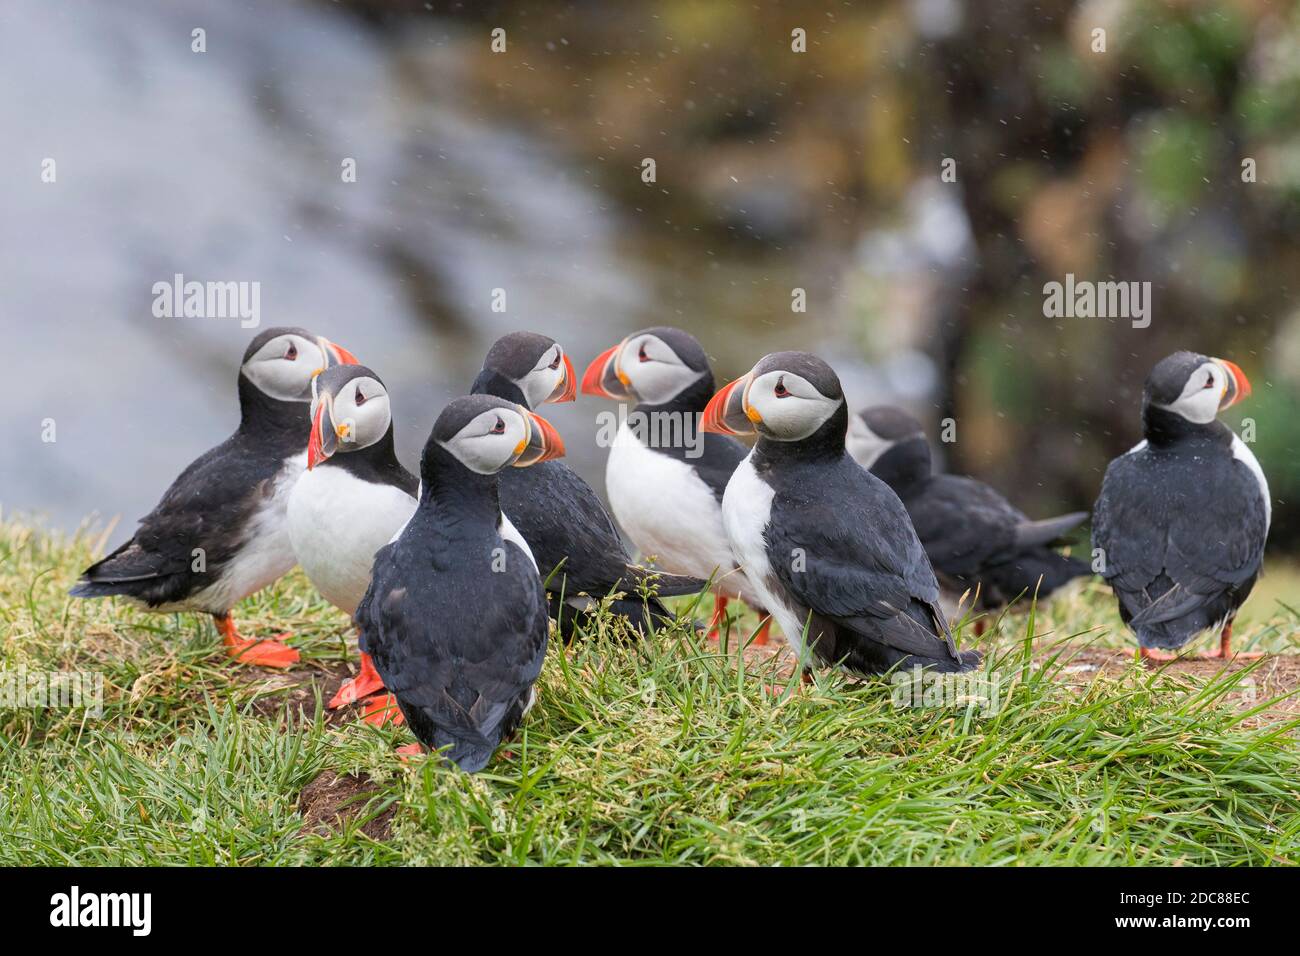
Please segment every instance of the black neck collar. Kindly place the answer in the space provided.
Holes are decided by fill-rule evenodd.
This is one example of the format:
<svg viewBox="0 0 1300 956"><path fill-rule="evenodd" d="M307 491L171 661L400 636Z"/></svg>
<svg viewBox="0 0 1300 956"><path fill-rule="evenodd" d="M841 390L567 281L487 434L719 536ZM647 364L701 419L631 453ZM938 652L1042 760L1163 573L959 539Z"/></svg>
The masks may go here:
<svg viewBox="0 0 1300 956"><path fill-rule="evenodd" d="M886 484L902 498L930 477L931 471L931 453L928 441L922 434L895 443L878 457L869 470L874 475Z"/></svg>
<svg viewBox="0 0 1300 956"><path fill-rule="evenodd" d="M519 404L532 410L521 388L513 381L496 371L485 368L478 374L471 387L471 394L486 394Z"/></svg>
<svg viewBox="0 0 1300 956"><path fill-rule="evenodd" d="M273 398L256 387L242 372L237 380L241 414L239 433L247 437L270 442L280 447L305 449L310 435L310 406L308 402L285 401Z"/></svg>
<svg viewBox="0 0 1300 956"><path fill-rule="evenodd" d="M835 460L845 455L845 438L848 421L847 404L841 399L839 407L812 435L797 441L778 441L761 435L754 449L753 458L755 466L761 468L791 464Z"/></svg>

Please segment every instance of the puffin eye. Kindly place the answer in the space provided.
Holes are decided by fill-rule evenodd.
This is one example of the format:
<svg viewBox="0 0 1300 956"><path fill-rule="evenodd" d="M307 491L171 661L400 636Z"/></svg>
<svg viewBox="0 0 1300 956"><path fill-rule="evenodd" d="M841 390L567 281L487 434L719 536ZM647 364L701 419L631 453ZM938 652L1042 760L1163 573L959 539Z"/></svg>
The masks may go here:
<svg viewBox="0 0 1300 956"><path fill-rule="evenodd" d="M298 355L298 351L296 347L296 343L290 340L287 351L284 356L285 359L289 361L295 361Z"/></svg>
<svg viewBox="0 0 1300 956"><path fill-rule="evenodd" d="M781 398L789 397L790 393L784 384L783 375L778 381L774 389L774 393L776 397Z"/></svg>
<svg viewBox="0 0 1300 956"><path fill-rule="evenodd" d="M1204 389L1212 388L1214 384L1214 376L1212 372L1207 374L1207 378L1203 386Z"/></svg>
<svg viewBox="0 0 1300 956"><path fill-rule="evenodd" d="M359 407L364 404L367 400L359 386L355 391L354 404Z"/></svg>
<svg viewBox="0 0 1300 956"><path fill-rule="evenodd" d="M650 360L646 350L646 346L643 342L638 349L638 359L642 362L646 362Z"/></svg>
<svg viewBox="0 0 1300 956"><path fill-rule="evenodd" d="M556 370L560 366L561 360L561 355L558 349L557 350L554 358L548 367L552 370Z"/></svg>
<svg viewBox="0 0 1300 956"><path fill-rule="evenodd" d="M504 434L505 430L505 422L498 416L494 425L488 434Z"/></svg>

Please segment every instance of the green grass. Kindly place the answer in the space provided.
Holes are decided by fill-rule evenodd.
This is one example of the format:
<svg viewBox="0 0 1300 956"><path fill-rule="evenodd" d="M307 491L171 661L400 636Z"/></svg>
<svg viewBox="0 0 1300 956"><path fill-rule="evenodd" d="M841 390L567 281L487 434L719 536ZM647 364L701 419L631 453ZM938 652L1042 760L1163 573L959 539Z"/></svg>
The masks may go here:
<svg viewBox="0 0 1300 956"><path fill-rule="evenodd" d="M188 616L149 616L112 601L72 602L64 591L92 556L86 540L61 541L12 522L0 525L0 663L5 669L98 671L105 679L105 713L27 708L0 711L0 864L857 864L1256 864L1300 862L1300 760L1294 720L1270 714L1270 701L1242 706L1239 685L1258 669L1202 678L1129 667L1078 677L1053 642L1125 645L1108 592L1093 585L1031 617L1007 618L982 643L1001 688L1001 707L985 718L972 708L895 708L886 681L853 682L825 673L809 688L781 679L775 662L758 663L676 630L639 649L622 646L600 634L565 653L553 645L542 679L540 700L518 737L485 773L472 778L426 759L403 766L391 753L407 733L323 718L316 693L303 717L283 705L285 681L227 663L210 623ZM240 623L262 634L288 628L305 655L295 678L323 675L345 655L348 625L297 573L239 608ZM1243 617L1238 638L1273 651L1297 651L1300 617L1276 597L1296 593L1294 572L1284 571ZM317 832L305 827L298 795L321 773L355 774L369 782L345 825Z"/></svg>

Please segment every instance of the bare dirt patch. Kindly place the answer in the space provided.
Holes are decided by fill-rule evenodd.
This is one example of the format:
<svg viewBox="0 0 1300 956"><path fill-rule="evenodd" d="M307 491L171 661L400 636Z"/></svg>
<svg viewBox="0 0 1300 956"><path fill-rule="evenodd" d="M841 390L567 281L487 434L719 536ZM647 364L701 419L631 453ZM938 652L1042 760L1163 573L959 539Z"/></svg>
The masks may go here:
<svg viewBox="0 0 1300 956"><path fill-rule="evenodd" d="M359 832L378 842L390 839L396 806L389 806L376 814L372 799L380 792L372 783L356 775L341 775L327 769L306 785L299 797L299 809L303 817L300 835L316 834L327 835L340 831L356 820L364 820L358 827Z"/></svg>
<svg viewBox="0 0 1300 956"><path fill-rule="evenodd" d="M318 691L322 703L324 721L329 725L337 725L359 718L359 706L352 705L333 710L325 706L345 680L354 676L354 671L346 662L326 663L301 664L287 671L279 672L248 668L248 674L243 683L253 696L251 704L254 712L261 716L276 718L286 714L292 721L312 721L316 711L316 696Z"/></svg>

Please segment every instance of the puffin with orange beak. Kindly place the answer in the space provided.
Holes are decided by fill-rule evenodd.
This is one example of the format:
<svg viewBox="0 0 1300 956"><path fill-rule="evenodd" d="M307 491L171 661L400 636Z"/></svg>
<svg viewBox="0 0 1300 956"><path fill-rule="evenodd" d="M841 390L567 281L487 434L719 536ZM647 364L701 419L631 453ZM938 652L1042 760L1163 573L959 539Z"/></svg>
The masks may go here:
<svg viewBox="0 0 1300 956"><path fill-rule="evenodd" d="M964 672L980 664L977 652L958 651L939 603L939 584L903 504L891 489L856 463L845 450L848 409L837 375L823 360L807 352L779 352L760 359L751 372L720 390L704 409L704 429L725 434L757 434L756 445L729 480L721 507L729 543L747 578L778 621L806 671L814 659L859 675L880 674L896 667L923 667L942 672Z"/></svg>
<svg viewBox="0 0 1300 956"><path fill-rule="evenodd" d="M287 524L288 499L305 465L313 375L322 369L355 363L355 358L343 347L301 328L279 327L265 330L252 339L241 362L238 381L241 420L235 434L191 463L170 486L155 509L142 520L134 536L105 558L89 567L69 593L74 597L91 598L120 595L157 612L187 611L213 615L229 655L244 663L284 669L298 660L298 652L280 640L253 640L240 635L229 613L235 604L286 574L296 562Z"/></svg>
<svg viewBox="0 0 1300 956"><path fill-rule="evenodd" d="M753 643L766 644L770 620L759 595L735 563L722 522L722 499L727 483L749 449L733 437L701 431L700 418L714 391L714 379L707 355L696 338L676 327L654 327L634 333L596 357L583 376L582 392L636 405L621 421L611 446L606 471L606 493L616 521L642 556L670 573L711 580L717 601L710 636L716 635L725 618L728 601L739 597L756 610L762 620Z"/></svg>
<svg viewBox="0 0 1300 956"><path fill-rule="evenodd" d="M294 487L288 503L288 531L299 564L321 595L351 618L368 586L375 553L394 538L416 510L418 480L400 464L395 452L393 419L389 394L379 376L366 366L352 365L326 369L314 379L307 470ZM337 708L385 690L369 656L362 652L357 676L344 682L327 706ZM382 724L397 712L382 695L367 703L367 722Z"/></svg>
<svg viewBox="0 0 1300 956"><path fill-rule="evenodd" d="M1141 657L1163 662L1204 631L1220 631L1219 648L1207 657L1229 658L1233 620L1260 574L1271 517L1270 495L1264 473L1250 448L1216 415L1250 395L1252 386L1236 363L1183 350L1158 362L1146 380L1142 405L1143 442L1109 464L1094 512L1093 544L1100 572L1115 592L1122 620L1137 634Z"/></svg>
<svg viewBox="0 0 1300 956"><path fill-rule="evenodd" d="M474 773L487 765L499 743L510 736L535 700L534 685L545 657L548 629L547 602L539 572L526 543L510 533L499 506L498 475L504 468L535 465L563 455L563 445L552 425L519 404L484 394L454 399L440 415L422 453L420 498L415 513L396 539L376 554L371 582L355 614L363 651L369 654L419 743L400 749L404 753L418 752L421 746L438 751L463 770Z"/></svg>
<svg viewBox="0 0 1300 956"><path fill-rule="evenodd" d="M654 622L669 623L675 618L657 597L697 593L706 585L703 580L682 576L656 574L632 565L614 525L593 489L562 461L547 461L525 469L507 469L498 476L501 508L525 538L546 582L549 610L566 642L575 636L578 623L586 620L598 601L612 594L609 610L627 620L635 632L649 633ZM573 367L561 346L550 337L530 332L513 332L502 337L491 348L470 392L496 396L532 409L541 404L570 402L576 397L577 383Z"/></svg>

